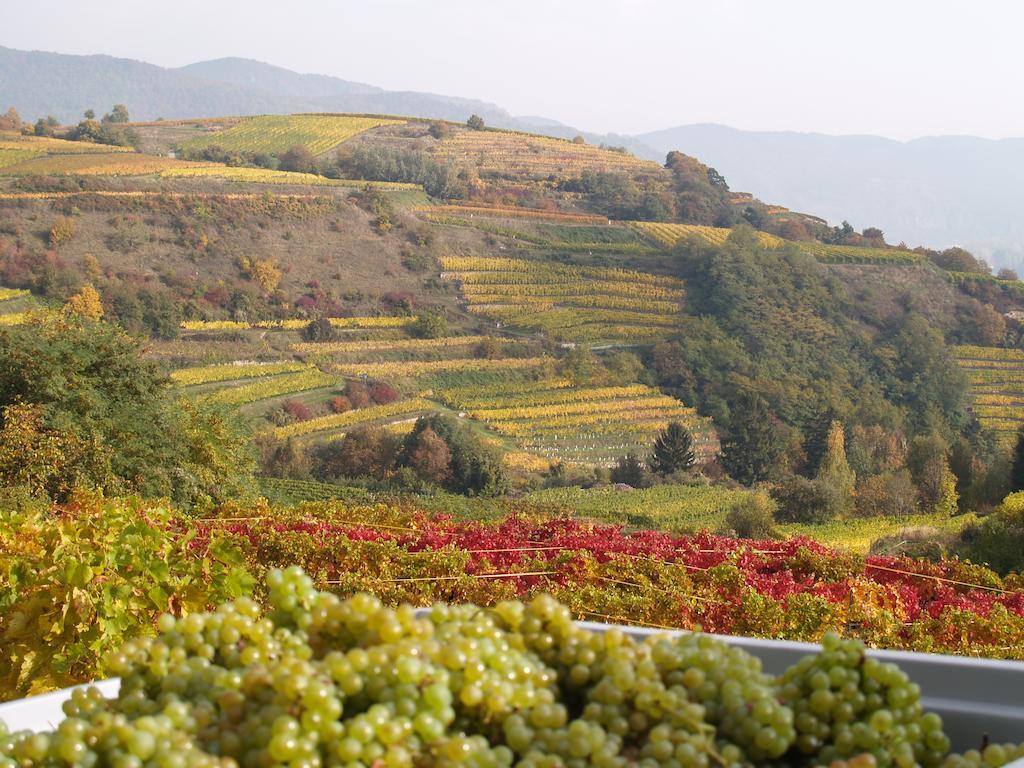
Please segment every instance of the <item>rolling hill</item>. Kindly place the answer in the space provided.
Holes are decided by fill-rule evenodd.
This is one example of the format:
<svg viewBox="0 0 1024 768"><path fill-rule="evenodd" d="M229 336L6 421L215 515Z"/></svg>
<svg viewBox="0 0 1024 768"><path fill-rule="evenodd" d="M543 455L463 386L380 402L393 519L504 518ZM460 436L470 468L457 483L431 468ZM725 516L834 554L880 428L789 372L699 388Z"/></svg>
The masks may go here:
<svg viewBox="0 0 1024 768"><path fill-rule="evenodd" d="M956 244L972 249L997 266L1024 266L1024 226L1016 215L1020 196L1017 181L1024 172L1024 138L993 141L972 137L934 137L902 142L871 136L832 136L786 132L743 131L720 125L685 125L632 136L592 133L543 116L513 116L501 107L481 100L413 91L394 91L325 75L301 74L265 63L239 58L222 58L171 69L109 56L75 56L0 47L0 106L14 105L27 119L52 114L64 122L78 120L85 109L103 110L115 103L126 103L135 119L175 118L305 112L345 112L410 115L461 122L475 112L490 125L564 138L581 135L590 143L625 147L640 158L663 162L668 151L680 150L720 170L734 186L793 209L813 211L834 224L847 219L859 230L872 225L884 229L890 241L941 248Z"/></svg>
<svg viewBox="0 0 1024 768"><path fill-rule="evenodd" d="M810 210L834 223L848 219L858 230L871 225L882 228L890 241L939 247L959 244L1003 267L1024 265L1024 225L1017 214L1021 199L1020 180L1024 174L1024 139L991 140L964 136L928 137L903 143L875 136L834 136L788 132L743 131L720 125L687 125L644 134L636 138L663 153L678 147L712 165L736 186L797 210Z"/></svg>

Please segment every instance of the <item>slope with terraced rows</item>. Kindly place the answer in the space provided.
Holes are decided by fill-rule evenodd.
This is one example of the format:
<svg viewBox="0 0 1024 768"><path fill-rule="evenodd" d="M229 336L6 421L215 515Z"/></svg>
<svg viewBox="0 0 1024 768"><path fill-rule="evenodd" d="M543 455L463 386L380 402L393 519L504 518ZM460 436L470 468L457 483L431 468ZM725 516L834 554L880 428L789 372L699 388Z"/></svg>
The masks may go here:
<svg viewBox="0 0 1024 768"><path fill-rule="evenodd" d="M442 258L443 276L460 284L469 311L485 316L499 324L542 333L561 341L614 342L658 339L670 335L677 323L683 294L683 283L678 279L625 269L563 265L532 259L451 256Z"/></svg>
<svg viewBox="0 0 1024 768"><path fill-rule="evenodd" d="M963 345L955 348L958 362L969 378L972 402L971 410L983 426L996 432L1004 442L1013 441L1024 424L1024 350Z"/></svg>

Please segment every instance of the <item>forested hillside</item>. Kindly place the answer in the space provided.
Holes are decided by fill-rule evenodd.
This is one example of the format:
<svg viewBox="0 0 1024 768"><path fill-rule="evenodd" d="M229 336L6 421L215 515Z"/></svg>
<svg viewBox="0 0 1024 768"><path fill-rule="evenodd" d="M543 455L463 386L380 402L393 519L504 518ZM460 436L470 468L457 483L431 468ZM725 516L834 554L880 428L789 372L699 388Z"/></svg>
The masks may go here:
<svg viewBox="0 0 1024 768"><path fill-rule="evenodd" d="M831 221L849 220L857 225L877 225L897 240L930 245L957 244L967 247L997 265L1018 268L1024 265L1024 230L1014 212L1018 208L1020 180L1024 167L1024 141L1017 139L994 140L965 136L940 136L901 142L874 136L832 136L786 132L745 131L717 125L692 125L658 131L636 137L662 154L679 147L713 165L737 185L798 210L809 210Z"/></svg>

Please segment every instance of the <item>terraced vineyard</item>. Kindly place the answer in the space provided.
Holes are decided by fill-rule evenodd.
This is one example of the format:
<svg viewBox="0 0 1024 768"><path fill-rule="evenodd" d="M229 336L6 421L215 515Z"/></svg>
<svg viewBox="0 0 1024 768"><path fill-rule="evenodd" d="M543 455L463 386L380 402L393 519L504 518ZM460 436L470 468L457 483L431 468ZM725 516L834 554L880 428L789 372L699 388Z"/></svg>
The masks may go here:
<svg viewBox="0 0 1024 768"><path fill-rule="evenodd" d="M286 395L292 395L308 391L338 385L339 381L338 376L332 376L311 365L300 371L260 378L252 383L218 390L204 397L207 402L231 405L241 405Z"/></svg>
<svg viewBox="0 0 1024 768"><path fill-rule="evenodd" d="M448 406L480 421L524 450L554 460L580 464L609 466L626 453L646 454L655 435L671 421L680 421L692 431L699 460L707 460L718 452L718 440L709 422L683 403L644 385L597 387L577 387L563 379L548 379L524 386L518 383L499 384L488 387L466 387L444 390L437 395Z"/></svg>
<svg viewBox="0 0 1024 768"><path fill-rule="evenodd" d="M363 377L375 379L415 378L437 373L495 371L507 371L540 368L550 363L549 358L541 357L525 358L484 359L478 358L462 358L420 361L364 362L335 364L330 367L332 371L351 377Z"/></svg>
<svg viewBox="0 0 1024 768"><path fill-rule="evenodd" d="M823 262L837 264L849 263L854 264L897 264L910 265L923 263L924 257L914 252L892 248L882 248L828 244L812 242L801 242L796 244L801 250L814 256Z"/></svg>
<svg viewBox="0 0 1024 768"><path fill-rule="evenodd" d="M301 371L308 366L298 362L263 363L249 363L235 362L232 363L180 369L171 373L171 378L178 386L193 386L219 382L261 377Z"/></svg>
<svg viewBox="0 0 1024 768"><path fill-rule="evenodd" d="M584 171L621 171L632 173L663 174L664 170L656 163L638 158L627 153L608 150L585 144L577 144L567 140L503 131L465 131L442 142L432 150L441 159L473 163L482 174L541 179L551 177L572 178L581 176Z"/></svg>
<svg viewBox="0 0 1024 768"><path fill-rule="evenodd" d="M87 142L71 141L48 137L27 136L17 133L0 131L0 151L11 151L34 152L42 155L97 154L107 154L116 152L125 153L134 153L133 148L98 144Z"/></svg>
<svg viewBox="0 0 1024 768"><path fill-rule="evenodd" d="M970 391L973 401L972 410L983 426L994 431L1006 442L1014 442L1019 429L1024 426L1024 350L964 345L954 348L959 364L966 372L970 381Z"/></svg>
<svg viewBox="0 0 1024 768"><path fill-rule="evenodd" d="M881 248L808 242L789 241L769 233L757 232L759 243L762 248L771 249L781 248L790 243L824 263L841 264L918 264L923 262L924 257L914 252L892 248ZM696 225L632 221L628 225L666 248L671 248L684 239L692 237L710 245L719 246L727 240L733 230L725 228Z"/></svg>
<svg viewBox="0 0 1024 768"><path fill-rule="evenodd" d="M23 176L42 175L56 176L77 175L137 176L160 173L172 169L197 169L210 163L191 163L166 157L160 157L129 152L111 152L107 151L70 154L41 155L2 168L3 175Z"/></svg>
<svg viewBox="0 0 1024 768"><path fill-rule="evenodd" d="M353 355L361 358L375 353L386 352L422 352L427 351L434 353L439 350L462 350L487 342L496 345L505 345L516 342L513 338L472 336L454 336L431 339L371 339L356 341L318 342L293 344L292 348L295 352L305 355Z"/></svg>
<svg viewBox="0 0 1024 768"><path fill-rule="evenodd" d="M161 178L174 179L210 178L242 183L273 184L289 184L309 186L365 187L368 182L360 180L330 178L310 173L301 173L260 168L234 167L215 165L191 165L179 164L160 171ZM394 182L370 182L374 188L389 190L413 190L420 189L420 185Z"/></svg>
<svg viewBox="0 0 1024 768"><path fill-rule="evenodd" d="M44 153L28 149L11 149L0 146L0 169L21 163L40 156L44 156Z"/></svg>
<svg viewBox="0 0 1024 768"><path fill-rule="evenodd" d="M273 430L273 436L278 439L283 439L317 433L336 431L368 424L386 424L394 421L397 416L414 419L419 415L437 410L436 404L428 400L416 398L383 405L375 406L328 415L283 426Z"/></svg>
<svg viewBox="0 0 1024 768"><path fill-rule="evenodd" d="M313 365L292 360L266 363L241 362L184 368L174 371L171 376L185 398L242 408L253 421L253 428L259 432L267 432L280 439L301 436L337 438L347 428L373 423L386 424L396 418L407 419L410 414L422 413L436 408L436 404L414 399L326 414L275 427L268 426L259 413L284 398L306 401L339 395L344 391L345 379L337 373L329 373Z"/></svg>
<svg viewBox="0 0 1024 768"><path fill-rule="evenodd" d="M501 337L459 336L430 339L407 338L400 331L416 318L368 317L333 319L336 326L353 331L359 340L312 343L294 341L287 348L307 360L283 359L267 362L240 361L180 368L170 375L186 398L238 407L251 420L254 431L282 439L294 437L316 441L336 439L353 427L372 424L406 432L418 415L444 408L440 403L416 397L413 393L429 389L433 380L470 382L480 378L512 378L551 366L552 358L536 356L537 350L521 340ZM330 402L344 395L348 382L394 382L405 387L407 398L392 402L370 403L331 413ZM212 321L186 323L188 333L202 332L196 343L207 344L218 331L233 333L250 329L250 325ZM309 411L290 424L274 420L287 400L293 400ZM259 326L288 333L304 327L309 321L287 321ZM490 349L509 355L500 359L477 357L477 347L485 342Z"/></svg>
<svg viewBox="0 0 1024 768"><path fill-rule="evenodd" d="M732 229L698 225L632 221L628 225L666 248L671 248L681 241L688 238L693 237L710 245L718 246L725 242L731 233ZM784 246L786 241L777 236L762 232L758 232L759 244L765 248L780 248Z"/></svg>
<svg viewBox="0 0 1024 768"><path fill-rule="evenodd" d="M541 332L557 340L578 341L617 341L650 340L669 335L676 324L683 295L683 284L678 279L623 269L569 266L522 259L453 256L442 258L443 277L459 282L469 310L502 324Z"/></svg>
<svg viewBox="0 0 1024 768"><path fill-rule="evenodd" d="M251 323L235 321L184 321L181 325L182 330L203 332L220 331L233 331L251 329L286 330L296 330L306 327L309 323L309 319L286 319L282 320L258 321ZM414 317L372 316L370 317L355 317L329 318L330 323L334 328L351 329L371 329L400 328L410 326L416 321Z"/></svg>
<svg viewBox="0 0 1024 768"><path fill-rule="evenodd" d="M593 224L608 224L610 220L603 216L587 214L577 214L516 207L512 206L486 206L467 203L468 204L445 204L415 207L413 212L435 215L452 214L470 216L482 216L504 218L514 218L547 221L558 223Z"/></svg>
<svg viewBox="0 0 1024 768"><path fill-rule="evenodd" d="M215 146L230 151L239 151L279 155L296 146L303 146L316 155L327 152L347 140L363 132L380 126L402 124L405 120L338 114L298 114L294 115L269 115L249 118L226 130L207 134L182 143L182 149L201 149Z"/></svg>
<svg viewBox="0 0 1024 768"><path fill-rule="evenodd" d="M0 286L0 327L9 327L23 324L28 318L27 310L39 309L39 303L33 298L28 290L11 288Z"/></svg>
<svg viewBox="0 0 1024 768"><path fill-rule="evenodd" d="M171 374L184 396L239 407L252 419L254 429L280 440L292 438L315 442L337 439L350 429L365 425L379 425L403 434L419 415L448 409L478 423L492 434L486 439L501 449L510 468L542 472L553 459L581 465L608 466L630 451L645 456L655 435L670 421L681 421L693 431L699 456L705 460L717 452L718 442L710 423L681 402L643 384L581 387L555 375L556 359L539 353L535 343L512 337L457 336L434 339L395 338L396 330L384 328L359 331L364 338L349 341L295 342L288 349L310 362L290 361L225 363L180 369ZM346 382L366 383L371 394L375 383L388 383L394 392L406 392L405 398L331 412L326 407L346 391ZM311 412L287 424L271 419L287 398L303 403ZM488 345L492 357L479 355L482 344Z"/></svg>

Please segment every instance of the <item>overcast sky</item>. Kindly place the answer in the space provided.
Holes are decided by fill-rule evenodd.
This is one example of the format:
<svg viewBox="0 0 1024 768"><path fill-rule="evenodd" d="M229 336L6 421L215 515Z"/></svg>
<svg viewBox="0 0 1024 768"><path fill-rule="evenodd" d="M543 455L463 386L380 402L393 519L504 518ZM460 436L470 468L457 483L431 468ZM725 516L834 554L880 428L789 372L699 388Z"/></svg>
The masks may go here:
<svg viewBox="0 0 1024 768"><path fill-rule="evenodd" d="M746 129L815 131L834 134L867 133L902 139L939 134L970 134L996 138L1024 135L1024 108L1020 103L1024 74L1024 2L1009 0L458 0L224 0L48 0L44 3L4 2L0 46L80 54L105 53L171 67L226 55L253 58L299 71L332 75L393 89L428 91L490 100L517 115L542 115L592 131L635 133L695 122L718 122Z"/></svg>

